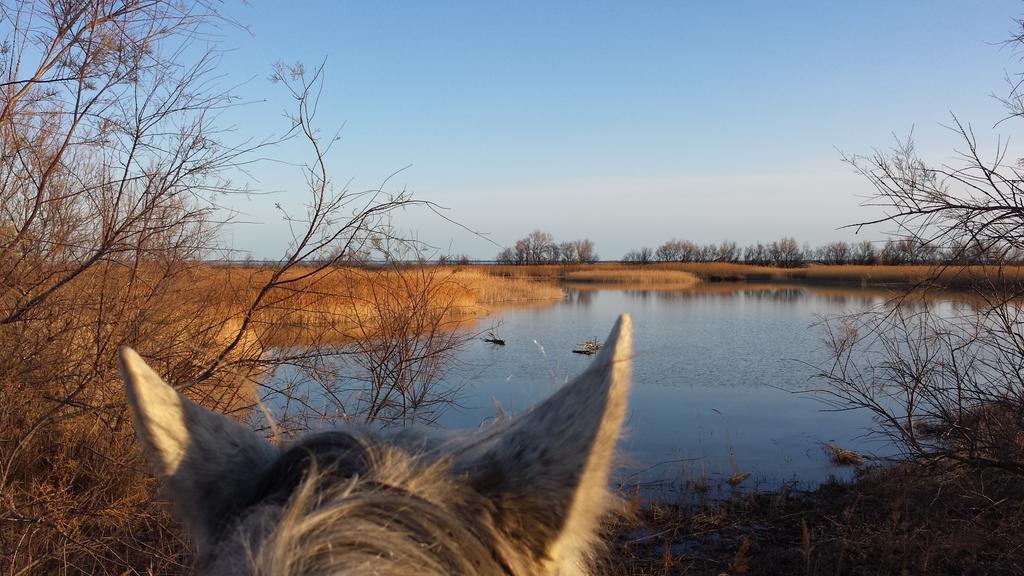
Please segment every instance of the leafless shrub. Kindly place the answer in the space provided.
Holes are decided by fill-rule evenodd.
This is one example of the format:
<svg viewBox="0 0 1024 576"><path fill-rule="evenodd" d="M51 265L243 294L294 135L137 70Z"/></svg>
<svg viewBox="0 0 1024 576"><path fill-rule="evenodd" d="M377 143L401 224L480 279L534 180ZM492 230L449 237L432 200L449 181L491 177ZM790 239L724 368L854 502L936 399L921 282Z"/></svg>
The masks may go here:
<svg viewBox="0 0 1024 576"><path fill-rule="evenodd" d="M598 260L593 241L589 239L584 239L556 243L553 236L549 233L539 230L535 230L525 237L516 241L514 245L501 250L495 259L501 264L520 265L546 264L561 263L568 264L593 263Z"/></svg>
<svg viewBox="0 0 1024 576"><path fill-rule="evenodd" d="M622 257L622 262L626 263L643 265L653 263L655 252L651 247L642 247L642 248L629 251Z"/></svg>
<svg viewBox="0 0 1024 576"><path fill-rule="evenodd" d="M846 264L851 258L851 248L846 242L838 241L829 243L824 246L819 250L818 259L821 263L827 264L838 265Z"/></svg>
<svg viewBox="0 0 1024 576"><path fill-rule="evenodd" d="M439 389L438 384L454 356L468 340L477 338L478 334L465 328L459 315L457 293L450 289L455 281L452 273L429 267L419 267L399 273L397 282L369 282L370 293L346 299L352 303L351 312L358 326L356 334L347 350L355 363L362 368L354 380L364 382L351 397L350 413L367 423L399 424L405 426L418 422L429 422L437 416L439 408L451 403L459 390L453 388Z"/></svg>
<svg viewBox="0 0 1024 576"><path fill-rule="evenodd" d="M736 262L741 258L735 242L726 240L720 245L713 244L699 245L691 241L671 239L662 244L654 253L654 258L660 261L669 262Z"/></svg>
<svg viewBox="0 0 1024 576"><path fill-rule="evenodd" d="M789 268L796 268L804 265L804 252L794 238L787 237L770 243L767 247L768 257L772 264L780 267Z"/></svg>
<svg viewBox="0 0 1024 576"><path fill-rule="evenodd" d="M981 304L974 307L938 308L934 305L905 295L886 306L843 321L833 319L825 324L834 362L819 373L842 407L868 408L875 416L880 429L912 456L957 462L972 467L993 467L1024 474L1024 342L1021 294L1009 283L1001 281L1004 261L1016 258L1024 244L1024 197L1019 160L1007 159L1007 146L1000 141L991 155L983 153L972 128L954 116L952 126L965 148L956 164L933 165L917 155L912 139L898 141L891 150L846 158L875 188L876 194L869 204L884 209L885 216L855 226L892 225L899 237L887 243L878 258L885 263L938 262L941 247L951 248L944 264L935 264L935 274L955 274L957 263L981 260L994 266L995 277L974 287ZM1021 119L1020 82L1014 82L1006 102L1010 121Z"/></svg>
<svg viewBox="0 0 1024 576"><path fill-rule="evenodd" d="M717 261L733 263L739 261L740 257L740 252L735 241L725 240L719 245L718 252Z"/></svg>
<svg viewBox="0 0 1024 576"><path fill-rule="evenodd" d="M856 407L871 410L881 431L890 437L911 456L928 459L952 460L971 466L990 466L1024 473L1024 394L1019 368L1024 365L1024 343L1016 332L1024 310L1019 303L1000 304L975 311L971 308L936 310L936 303L923 300L903 300L882 311L874 311L841 323L826 323L827 337L835 362L819 375L829 383L827 390L842 408Z"/></svg>
<svg viewBox="0 0 1024 576"><path fill-rule="evenodd" d="M851 262L855 264L868 265L875 264L877 260L877 253L874 244L869 240L865 240L858 243L853 247L851 255Z"/></svg>
<svg viewBox="0 0 1024 576"><path fill-rule="evenodd" d="M154 497L155 487L137 453L114 366L117 346L133 344L192 398L212 408L249 418L266 373L291 366L311 377L330 375L332 358L345 350L320 336L331 336L329 324L282 343L282 322L318 312L318 293L337 273L337 266L395 242L387 225L387 212L416 203L406 193L388 194L381 189L357 193L333 188L324 159L330 147L313 126L321 71L279 66L275 76L296 100L288 138L301 138L309 145L311 162L304 170L310 201L305 215L284 214L296 235L280 265L253 272L226 273L202 262L220 249L213 213L226 195L236 191L225 175L270 141L230 145L216 123L218 110L235 102L231 95L211 89L210 79L219 61L213 49L185 59L210 38L211 24L223 23L212 4L171 0L144 2L105 0L63 3L22 1L4 2L0 11L6 42L0 54L0 398L0 570L6 573L165 573L182 571L189 562L181 535ZM396 323L405 309L379 311ZM422 386L415 391L421 406L427 393Z"/></svg>
<svg viewBox="0 0 1024 576"><path fill-rule="evenodd" d="M768 254L767 249L761 242L756 242L758 243L749 246L744 250L743 259L745 263L756 265L766 265L770 263L770 258Z"/></svg>

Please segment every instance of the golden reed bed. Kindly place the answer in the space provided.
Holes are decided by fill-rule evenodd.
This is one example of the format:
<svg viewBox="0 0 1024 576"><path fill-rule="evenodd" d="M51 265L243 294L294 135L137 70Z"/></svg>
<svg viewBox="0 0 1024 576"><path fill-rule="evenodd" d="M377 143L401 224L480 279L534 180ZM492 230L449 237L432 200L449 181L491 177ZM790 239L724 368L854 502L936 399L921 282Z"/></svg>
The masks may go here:
<svg viewBox="0 0 1024 576"><path fill-rule="evenodd" d="M442 318L453 326L510 306L526 306L555 302L564 297L564 290L552 284L522 277L497 276L481 270L455 267L424 266L384 269L348 267L331 269L308 279L309 269L293 269L265 296L266 304L255 313L252 321L265 328L252 333L246 337L262 340L265 345L285 346L314 338L341 341L372 337L385 311L401 312L407 316L412 310ZM257 268L209 266L203 275L211 293L224 296L218 305L230 308L236 302L248 302L266 283L273 271ZM237 332L244 318L244 310L238 309L224 328L225 338Z"/></svg>
<svg viewBox="0 0 1024 576"><path fill-rule="evenodd" d="M266 329L253 331L246 338L257 338L265 345L286 345L315 338L339 341L372 337L381 309L427 308L455 325L504 308L553 303L565 296L562 286L580 289L598 288L671 290L690 289L709 283L726 282L809 284L825 286L903 288L919 284L957 290L970 288L1015 286L1024 282L1024 268L975 266L962 267L910 266L815 265L792 269L729 263L656 263L642 266L610 263L588 265L464 266L408 266L396 268L338 267L307 278L310 269L294 269L266 295L265 303L252 320ZM194 288L208 293L210 304L229 309L237 302L247 302L266 282L272 272L266 269L207 265L202 275L205 284ZM225 336L236 333L242 319L240 309L223 328Z"/></svg>
<svg viewBox="0 0 1024 576"><path fill-rule="evenodd" d="M120 262L98 265L75 279L74 290L59 291L22 321L9 323L0 330L0 378L0 461L5 462L0 489L0 548L17 551L0 560L7 573L171 574L188 572L187 544L157 497L157 487L135 445L113 359L118 344L136 345L173 382L187 383L188 396L207 407L244 416L253 415L252 384L284 361L267 357L292 348L299 355L287 362L319 358L338 342L372 338L382 330L393 329L400 334L424 334L421 325L443 333L499 308L557 302L563 295L562 283L575 286L656 289L669 277L681 297L698 297L706 291L760 289L754 279L761 273L780 278L794 274L908 279L927 269L907 267L815 267L791 271L723 264L626 266L615 264L590 266L460 267L423 266L388 269L332 268L310 277L310 269L294 268L268 288L273 270L156 259L130 266ZM729 273L749 283L693 282L690 275L706 279ZM984 268L966 274L989 274ZM7 303L18 294L7 291ZM1018 277L1017 268L1006 273Z"/></svg>
<svg viewBox="0 0 1024 576"><path fill-rule="evenodd" d="M610 269L576 270L568 272L562 276L562 280L569 284L581 283L586 284L611 285L617 287L621 285L636 286L668 287L680 289L690 287L699 282L699 278L692 273L679 270L670 270L662 269L648 270L632 268L634 269Z"/></svg>
<svg viewBox="0 0 1024 576"><path fill-rule="evenodd" d="M903 287L924 283L951 289L1024 285L1024 266L1008 265L1004 267L976 265L968 266L910 265L812 265L800 268L785 268L721 262L700 263L658 262L645 265L633 265L618 263L602 263L586 265L528 265L518 266L496 265L482 265L471 268L504 277L523 278L552 282L585 282L615 284L623 283L625 277L633 284L656 283L669 271L690 273L701 281L780 282L867 286L896 285Z"/></svg>
<svg viewBox="0 0 1024 576"><path fill-rule="evenodd" d="M621 289L680 290L718 282L777 283L848 287L905 288L919 284L957 290L972 288L1015 286L1024 282L1024 269L1018 266L1007 267L969 266L965 267L909 266L816 265L791 269L730 263L655 263L641 266L616 263L603 263L587 265L463 266L409 266L389 268L338 267L307 278L310 269L294 269L266 295L266 304L253 316L253 321L264 328L248 332L246 338L260 341L262 345L284 346L314 340L345 341L373 337L382 310L426 309L455 326L503 308L552 303L564 297L562 286L580 289L616 288ZM210 295L223 295L221 306L231 308L233 302L248 301L266 282L272 271L264 269L207 265L203 275ZM242 319L241 311L224 325L225 338L237 332Z"/></svg>

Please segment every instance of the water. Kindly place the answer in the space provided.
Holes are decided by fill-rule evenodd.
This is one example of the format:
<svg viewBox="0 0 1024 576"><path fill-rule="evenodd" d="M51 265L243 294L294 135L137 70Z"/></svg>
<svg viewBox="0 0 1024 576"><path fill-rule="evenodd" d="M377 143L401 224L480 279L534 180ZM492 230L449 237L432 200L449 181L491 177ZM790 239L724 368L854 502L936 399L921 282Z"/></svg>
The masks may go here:
<svg viewBox="0 0 1024 576"><path fill-rule="evenodd" d="M571 291L567 300L545 307L505 311L485 322L498 322L497 332L508 344L502 347L477 340L460 355L458 364L446 377L446 385L461 387L460 404L442 413L438 422L443 427L472 428L495 415L495 403L514 414L545 398L575 374L583 371L592 358L572 353L577 344L592 337L603 339L620 313L632 313L634 330L634 379L624 447L626 457L618 477L626 483L642 483L648 488L673 490L681 480L705 478L713 485L739 471L752 473L745 486L774 486L794 480L807 487L818 484L830 475L847 476L849 471L831 466L822 444L827 443L866 453L888 451L879 439L864 436L871 419L865 412L833 412L815 396L800 392L810 388L811 365L825 358L822 329L812 326L820 316L842 314L881 302L883 297L866 293L830 291L803 287L716 286L682 291Z"/></svg>
<svg viewBox="0 0 1024 576"><path fill-rule="evenodd" d="M437 416L436 425L453 429L475 429L495 417L498 407L514 415L545 399L593 360L571 351L589 338L604 339L619 314L631 313L634 327L634 368L626 435L622 443L624 457L614 476L622 485L639 485L649 494L678 493L686 481L706 482L712 488L725 489L724 481L736 473L751 473L741 487L773 488L790 481L808 489L833 476L848 478L852 470L831 465L823 446L827 443L865 454L893 455L893 447L878 436L869 435L871 415L862 411L836 411L808 390L819 383L811 381L814 367L828 360L823 329L814 325L823 317L842 315L881 304L891 295L876 291L773 285L703 284L691 289L671 291L619 290L570 290L566 299L544 306L507 310L486 319L476 328L486 330L491 324L508 345L498 346L478 340L471 341L436 385L443 391L458 390L456 405L446 406ZM958 305L949 301L941 305L952 310Z"/></svg>

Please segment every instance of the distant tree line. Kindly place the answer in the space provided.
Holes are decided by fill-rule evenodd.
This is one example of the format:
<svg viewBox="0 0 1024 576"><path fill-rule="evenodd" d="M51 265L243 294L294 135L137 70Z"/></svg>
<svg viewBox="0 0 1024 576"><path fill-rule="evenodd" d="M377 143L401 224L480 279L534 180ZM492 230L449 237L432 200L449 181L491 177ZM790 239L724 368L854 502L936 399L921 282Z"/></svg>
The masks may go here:
<svg viewBox="0 0 1024 576"><path fill-rule="evenodd" d="M497 256L496 260L500 264L511 264L516 265L561 263L565 264L588 263L593 263L599 260L593 241L589 239L583 239L556 243L553 236L549 233L539 230L535 230L527 236L516 241L514 245L503 249Z"/></svg>
<svg viewBox="0 0 1024 576"><path fill-rule="evenodd" d="M791 236L767 243L757 242L741 249L735 242L727 240L719 244L699 244L686 240L669 240L656 249L645 247L629 251L621 260L626 263L643 264L655 262L723 262L792 268L814 263L829 265L857 264L862 265L882 264L899 265L953 263L958 264L988 264L1000 262L1024 262L1024 251L1006 246L979 243L953 243L947 246L940 246L912 237L893 239L878 243L867 240L854 243L836 241L817 247L799 243Z"/></svg>
<svg viewBox="0 0 1024 576"><path fill-rule="evenodd" d="M837 241L814 247L788 236L768 243L757 242L742 248L735 241L725 240L718 244L700 244L687 240L670 239L657 248L643 247L628 251L620 261L633 264L646 264L656 262L674 262L697 263L719 262L795 268L812 263L831 265L853 264L858 265L922 265L946 263L959 264L991 264L1001 262L1024 262L1024 251L1008 246L957 241L944 247L913 237L895 238L880 242L865 240L853 243ZM498 263L516 265L593 263L600 260L590 239L556 242L549 232L535 230L501 251L496 258ZM468 256L443 256L445 264L468 260Z"/></svg>
<svg viewBox="0 0 1024 576"><path fill-rule="evenodd" d="M713 262L744 263L762 265L771 265L783 267L799 267L814 258L809 246L801 246L795 239L786 237L766 244L760 242L741 249L736 242L726 240L719 244L707 244L703 245L687 240L669 240L656 249L645 247L629 251L621 260L626 263L643 264L655 262Z"/></svg>
<svg viewBox="0 0 1024 576"><path fill-rule="evenodd" d="M472 261L468 254L442 254L437 257L437 264L442 265L469 265Z"/></svg>

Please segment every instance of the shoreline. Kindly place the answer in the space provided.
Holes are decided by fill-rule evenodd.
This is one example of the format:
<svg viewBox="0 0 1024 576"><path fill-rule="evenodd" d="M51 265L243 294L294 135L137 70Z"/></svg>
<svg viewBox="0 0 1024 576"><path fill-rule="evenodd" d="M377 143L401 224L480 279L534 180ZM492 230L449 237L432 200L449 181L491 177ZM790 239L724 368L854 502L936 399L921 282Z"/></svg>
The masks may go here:
<svg viewBox="0 0 1024 576"><path fill-rule="evenodd" d="M829 481L810 491L787 486L772 490L731 491L725 500L699 499L695 504L646 499L623 493L624 513L605 524L608 547L597 572L627 576L683 575L708 576L774 575L979 574L1023 574L1019 539L1024 523L1024 497L1019 489L1019 477L1003 471L961 469L948 462L927 462L911 460L857 466L852 481Z"/></svg>
<svg viewBox="0 0 1024 576"><path fill-rule="evenodd" d="M900 290L916 287L956 291L979 290L1018 289L1024 287L1024 266L1014 265L999 267L992 265L831 265L815 264L798 268L786 268L721 262L701 263L658 262L647 264L598 263L593 264L491 265L467 265L463 267L497 276L525 278L541 281L571 282L583 275L590 275L591 282L603 275L635 278L641 281L652 279L667 273L680 272L691 274L703 283L773 283L852 287L873 287Z"/></svg>

